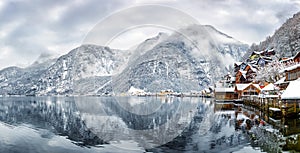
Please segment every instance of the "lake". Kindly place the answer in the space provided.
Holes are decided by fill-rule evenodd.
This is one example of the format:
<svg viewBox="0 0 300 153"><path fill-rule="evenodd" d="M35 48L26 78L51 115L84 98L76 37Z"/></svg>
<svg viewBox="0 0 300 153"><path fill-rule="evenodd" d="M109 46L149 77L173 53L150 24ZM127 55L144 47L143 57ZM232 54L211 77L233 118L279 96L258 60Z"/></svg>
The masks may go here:
<svg viewBox="0 0 300 153"><path fill-rule="evenodd" d="M134 152L237 152L260 152L260 148L252 147L247 137L243 132L235 130L234 121L231 116L215 110L212 99L195 97L156 97L151 97L0 97L0 152L11 153L66 153L70 152L74 153L123 152L133 153Z"/></svg>

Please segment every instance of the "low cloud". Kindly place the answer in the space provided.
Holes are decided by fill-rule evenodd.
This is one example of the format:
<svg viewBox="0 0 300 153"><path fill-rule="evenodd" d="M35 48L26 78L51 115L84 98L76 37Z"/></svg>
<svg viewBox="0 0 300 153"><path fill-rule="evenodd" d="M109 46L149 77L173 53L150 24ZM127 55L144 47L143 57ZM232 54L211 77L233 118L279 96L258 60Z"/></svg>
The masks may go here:
<svg viewBox="0 0 300 153"><path fill-rule="evenodd" d="M300 2L297 0L275 0L271 1L251 0L218 0L214 1L208 0L188 0L184 1L168 0L156 0L152 1L136 0L122 1L124 0L96 0L71 0L63 1L55 0L49 1L30 0L26 1L0 1L0 51L0 69L5 67L14 65L21 66L26 66L31 63L43 53L63 54L80 45L89 31L102 20L121 9L144 4L157 4L172 7L188 14L194 18L201 24L208 24L212 25L221 31L243 42L250 44L254 42L259 42L269 35L295 13L299 11ZM117 28L120 24L131 21L124 18L109 26L111 30L100 34L104 36ZM128 43L134 39L130 39L122 38L120 44L123 48ZM134 30L132 35L144 37L148 37L148 34L135 33ZM132 16L144 18L141 15L132 13ZM151 10L144 10L144 13L151 13Z"/></svg>

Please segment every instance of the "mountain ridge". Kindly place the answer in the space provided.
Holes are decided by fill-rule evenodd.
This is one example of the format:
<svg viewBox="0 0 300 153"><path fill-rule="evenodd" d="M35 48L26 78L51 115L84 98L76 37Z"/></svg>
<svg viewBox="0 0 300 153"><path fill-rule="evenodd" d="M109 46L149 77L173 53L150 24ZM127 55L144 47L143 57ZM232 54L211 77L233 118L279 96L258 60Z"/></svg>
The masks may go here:
<svg viewBox="0 0 300 153"><path fill-rule="evenodd" d="M108 47L88 44L84 44L59 57L52 63L36 63L37 70L33 69L25 68L26 73L20 72L25 69L14 68L17 74L0 80L0 94L17 95L64 95L68 94L81 95L96 95L120 93L127 92L131 86L153 92L157 92L163 89L172 89L179 92L194 90L199 90L213 83L222 74L230 69L231 62L239 59L244 52L248 49L248 46L219 31L213 27L198 25L193 25L179 30L180 33L174 33L170 35L160 33L155 37L146 39L133 50L124 50L112 49ZM0 78L4 75L0 71ZM19 75L24 77L18 78Z"/></svg>

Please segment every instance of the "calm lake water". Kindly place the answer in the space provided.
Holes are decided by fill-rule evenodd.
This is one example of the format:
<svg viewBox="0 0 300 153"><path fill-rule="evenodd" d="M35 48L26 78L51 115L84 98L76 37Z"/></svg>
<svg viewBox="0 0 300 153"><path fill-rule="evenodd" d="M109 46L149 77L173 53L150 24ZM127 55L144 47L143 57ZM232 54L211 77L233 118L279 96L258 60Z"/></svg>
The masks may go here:
<svg viewBox="0 0 300 153"><path fill-rule="evenodd" d="M66 153L70 152L74 153L123 152L222 152L260 152L259 148L251 147L250 143L246 135L240 131L235 131L234 120L223 115L214 109L214 105L211 99L193 98L188 97L184 98L170 97L2 97L0 100L0 152L7 153Z"/></svg>

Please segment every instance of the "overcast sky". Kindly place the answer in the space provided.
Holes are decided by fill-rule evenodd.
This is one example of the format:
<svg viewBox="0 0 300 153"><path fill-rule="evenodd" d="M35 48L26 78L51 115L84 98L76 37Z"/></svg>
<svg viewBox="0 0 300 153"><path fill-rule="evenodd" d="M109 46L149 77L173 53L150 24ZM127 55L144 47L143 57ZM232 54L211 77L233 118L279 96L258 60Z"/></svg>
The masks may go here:
<svg viewBox="0 0 300 153"><path fill-rule="evenodd" d="M0 1L0 69L9 66L26 66L32 63L42 54L49 53L58 55L64 54L76 47L80 46L88 32L100 22L117 12L128 8L145 4L155 4L172 7L181 11L196 19L201 24L210 25L242 42L250 44L260 42L267 36L272 34L285 21L300 10L300 2L296 0L212 0L121 0L67 0L63 1L59 0L17 0L15 1ZM125 34L123 38L112 44L112 47L118 47L123 49L128 46L133 45L131 41L143 40L157 32L165 30L156 27L149 30L149 26L143 33L143 28L133 31L129 34ZM120 22L110 26L122 25L123 20L118 21ZM151 13L149 10L145 10L144 14ZM132 16L139 15L133 13Z"/></svg>

